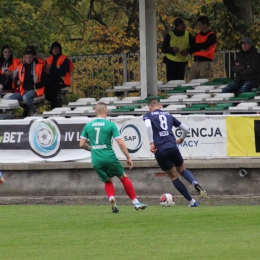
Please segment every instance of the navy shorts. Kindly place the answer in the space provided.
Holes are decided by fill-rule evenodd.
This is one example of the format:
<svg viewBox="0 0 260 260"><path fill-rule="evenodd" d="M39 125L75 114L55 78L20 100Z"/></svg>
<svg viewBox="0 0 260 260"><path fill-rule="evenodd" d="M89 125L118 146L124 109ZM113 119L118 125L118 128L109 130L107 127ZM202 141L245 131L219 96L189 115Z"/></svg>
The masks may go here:
<svg viewBox="0 0 260 260"><path fill-rule="evenodd" d="M157 161L161 169L165 171L165 170L169 170L173 168L173 166L177 166L178 167L182 165L183 163L183 158L177 146L173 146L173 147L163 150L158 150L155 155Z"/></svg>

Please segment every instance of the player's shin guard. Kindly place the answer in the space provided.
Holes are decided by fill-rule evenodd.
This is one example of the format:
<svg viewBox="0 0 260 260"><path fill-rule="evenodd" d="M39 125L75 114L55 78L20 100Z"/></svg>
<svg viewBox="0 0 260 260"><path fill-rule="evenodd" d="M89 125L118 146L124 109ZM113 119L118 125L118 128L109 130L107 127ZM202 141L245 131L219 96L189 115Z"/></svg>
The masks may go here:
<svg viewBox="0 0 260 260"><path fill-rule="evenodd" d="M131 181L128 177L123 177L125 178L121 179L121 181L124 187L126 193L129 197L132 200L136 199L136 195L133 185Z"/></svg>
<svg viewBox="0 0 260 260"><path fill-rule="evenodd" d="M114 187L113 182L106 182L104 188L105 188L105 192L106 192L108 198L112 197L110 196L115 196L115 191Z"/></svg>

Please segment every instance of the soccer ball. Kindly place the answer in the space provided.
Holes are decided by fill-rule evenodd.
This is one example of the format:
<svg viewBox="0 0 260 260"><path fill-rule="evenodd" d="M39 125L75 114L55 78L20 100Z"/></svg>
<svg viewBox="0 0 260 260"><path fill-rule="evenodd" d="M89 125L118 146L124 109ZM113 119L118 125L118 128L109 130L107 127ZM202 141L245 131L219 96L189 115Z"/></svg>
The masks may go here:
<svg viewBox="0 0 260 260"><path fill-rule="evenodd" d="M171 195L172 194L167 193L163 194L160 198L160 205L164 206L168 206L169 207L175 205L175 198Z"/></svg>
<svg viewBox="0 0 260 260"><path fill-rule="evenodd" d="M43 128L39 130L38 135L38 141L41 145L45 146L50 145L50 144L52 140L52 134L50 130L45 128Z"/></svg>

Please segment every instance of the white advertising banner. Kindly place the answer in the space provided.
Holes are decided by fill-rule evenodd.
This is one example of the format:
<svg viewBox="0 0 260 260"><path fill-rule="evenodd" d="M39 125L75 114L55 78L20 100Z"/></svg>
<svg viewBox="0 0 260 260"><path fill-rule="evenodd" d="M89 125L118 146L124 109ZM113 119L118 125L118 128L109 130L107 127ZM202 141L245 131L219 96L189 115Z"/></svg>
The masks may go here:
<svg viewBox="0 0 260 260"><path fill-rule="evenodd" d="M190 129L189 133L182 144L179 145L179 148L184 158L223 158L227 157L226 142L226 117L222 115L203 116L199 115L194 115L192 116L176 116L177 119L185 124ZM181 137L181 130L175 129L175 134L176 138Z"/></svg>
<svg viewBox="0 0 260 260"><path fill-rule="evenodd" d="M93 120L94 118L81 117L71 118L56 117L47 119L29 119L15 120L1 120L0 129L0 163L44 162L84 161L89 162L91 159L89 152L79 148L80 135L85 124ZM175 117L189 127L190 131L183 144L179 145L180 150L184 158L222 158L227 157L226 144L226 120L225 116L177 116ZM125 142L133 160L143 160L154 159L154 155L150 151L149 141L147 135L145 125L141 117L118 118L116 117L108 119L116 123L120 132L121 136ZM113 147L118 158L124 160L125 157L114 140ZM181 135L181 131L177 129L173 129L177 139Z"/></svg>

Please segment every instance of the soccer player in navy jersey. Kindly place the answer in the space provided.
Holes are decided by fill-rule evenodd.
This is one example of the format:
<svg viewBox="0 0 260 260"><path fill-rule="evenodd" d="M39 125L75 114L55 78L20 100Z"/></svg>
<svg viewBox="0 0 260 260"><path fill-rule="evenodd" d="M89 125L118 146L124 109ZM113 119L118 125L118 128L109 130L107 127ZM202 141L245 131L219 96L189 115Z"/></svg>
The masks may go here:
<svg viewBox="0 0 260 260"><path fill-rule="evenodd" d="M204 197L208 194L206 192L198 183L191 172L185 168L184 161L182 156L177 145L178 144L183 142L189 130L189 128L179 121L168 112L160 109L161 105L156 98L149 98L148 105L150 112L146 113L143 117L147 130L148 136L150 143L150 151L155 154L155 157L159 165L164 172L169 176L175 187L189 202L189 207L197 207L198 203L192 198L186 187L180 180L178 176L177 172L193 185L195 189L199 192L202 197ZM182 135L177 141L174 135L172 129L173 126L182 130ZM175 170L176 167L177 173Z"/></svg>

